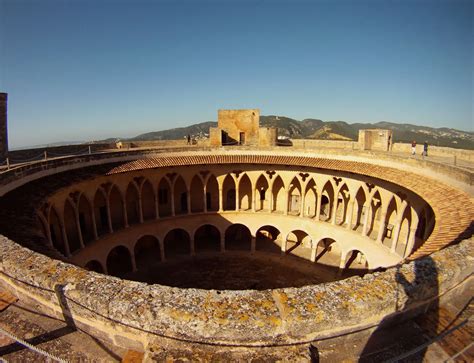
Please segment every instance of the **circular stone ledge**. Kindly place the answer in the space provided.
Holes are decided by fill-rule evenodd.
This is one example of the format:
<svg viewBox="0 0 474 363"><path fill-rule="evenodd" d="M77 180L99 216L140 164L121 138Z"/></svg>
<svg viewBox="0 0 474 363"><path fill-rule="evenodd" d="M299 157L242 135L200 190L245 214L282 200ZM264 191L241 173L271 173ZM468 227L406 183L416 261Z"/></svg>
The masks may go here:
<svg viewBox="0 0 474 363"><path fill-rule="evenodd" d="M257 347L302 344L324 338L328 338L378 325L385 318L396 315L404 316L410 310L425 304L452 289L474 272L474 246L471 239L435 253L430 256L382 272L314 286L257 291L224 291L174 288L128 281L87 271L46 257L28 250L3 237L0 242L3 247L0 254L0 283L15 291L19 298L37 302L38 309L60 316L64 314L72 316L77 326L100 338L130 349L144 349L152 342L160 341L177 349L184 343L199 343L204 345Z"/></svg>

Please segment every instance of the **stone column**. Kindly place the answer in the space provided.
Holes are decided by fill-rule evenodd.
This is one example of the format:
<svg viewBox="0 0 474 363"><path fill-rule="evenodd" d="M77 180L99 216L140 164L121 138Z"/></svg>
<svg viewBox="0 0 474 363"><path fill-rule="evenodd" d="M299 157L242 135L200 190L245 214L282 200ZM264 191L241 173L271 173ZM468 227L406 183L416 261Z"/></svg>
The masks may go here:
<svg viewBox="0 0 474 363"><path fill-rule="evenodd" d="M288 207L289 201L289 190L285 190L285 202L284 211L284 215L288 215L288 213L289 205Z"/></svg>
<svg viewBox="0 0 474 363"><path fill-rule="evenodd" d="M301 202L300 211L299 215L302 217L306 216L305 215L305 201L306 193L303 193L302 191L302 195Z"/></svg>
<svg viewBox="0 0 474 363"><path fill-rule="evenodd" d="M320 212L322 200L322 194L320 193L318 193L317 196L316 212L316 216L315 218L318 222L320 219Z"/></svg>
<svg viewBox="0 0 474 363"><path fill-rule="evenodd" d="M206 213L207 213L207 184L204 184L203 191L203 212Z"/></svg>
<svg viewBox="0 0 474 363"><path fill-rule="evenodd" d="M287 249L287 243L286 236L284 240L282 240L281 249L281 254L283 257L286 253Z"/></svg>
<svg viewBox="0 0 474 363"><path fill-rule="evenodd" d="M130 252L132 267L132 271L135 272L137 271L137 269L135 255L134 250L130 250L132 251L128 251Z"/></svg>
<svg viewBox="0 0 474 363"><path fill-rule="evenodd" d="M251 252L252 254L255 253L256 249L256 237L252 236L251 237Z"/></svg>
<svg viewBox="0 0 474 363"><path fill-rule="evenodd" d="M66 257L70 257L71 256L69 244L65 226L63 221L60 221L61 232L64 244L64 246Z"/></svg>
<svg viewBox="0 0 474 363"><path fill-rule="evenodd" d="M0 93L0 162L4 161L8 155L8 143L7 122L7 105L8 93Z"/></svg>
<svg viewBox="0 0 474 363"><path fill-rule="evenodd" d="M191 208L191 193L189 189L186 190L187 207L187 214L188 214L192 213Z"/></svg>
<svg viewBox="0 0 474 363"><path fill-rule="evenodd" d="M164 241L160 240L159 239L160 254L160 258L162 262L165 262L166 260L165 252Z"/></svg>
<svg viewBox="0 0 474 363"><path fill-rule="evenodd" d="M239 211L240 207L240 195L239 184L240 183L236 182L235 197L236 198L235 203L235 210L238 211Z"/></svg>
<svg viewBox="0 0 474 363"><path fill-rule="evenodd" d="M225 252L225 234L221 234L220 243L220 252L223 253Z"/></svg>
<svg viewBox="0 0 474 363"><path fill-rule="evenodd" d="M140 192L138 201L139 217L139 222L141 225L144 221L143 212L143 210L142 193Z"/></svg>
<svg viewBox="0 0 474 363"><path fill-rule="evenodd" d="M222 212L223 210L223 188L221 187L219 187L219 212Z"/></svg>
<svg viewBox="0 0 474 363"><path fill-rule="evenodd" d="M331 224L334 225L336 224L336 220L338 204L338 193L336 194L335 192L335 197L333 202L333 206L331 220Z"/></svg>
<svg viewBox="0 0 474 363"><path fill-rule="evenodd" d="M74 207L74 211L76 226L77 231L79 239L79 243L81 248L84 248L84 242L81 227L80 225L79 212L78 212L76 207Z"/></svg>
<svg viewBox="0 0 474 363"><path fill-rule="evenodd" d="M386 224L387 210L385 209L381 212L380 223L378 232L376 242L382 242L383 236L386 228Z"/></svg>
<svg viewBox="0 0 474 363"><path fill-rule="evenodd" d="M362 235L365 236L367 236L367 231L369 219L369 214L371 214L371 209L372 211L371 204L371 200L364 205L365 209L364 223L362 231Z"/></svg>
<svg viewBox="0 0 474 363"><path fill-rule="evenodd" d="M159 211L159 204L158 195L155 194L154 198L155 214L155 219L159 219L160 216Z"/></svg>
<svg viewBox="0 0 474 363"><path fill-rule="evenodd" d="M113 233L113 227L111 215L110 204L109 200L109 196L107 196L106 204L107 212L107 216L109 229L109 233Z"/></svg>
<svg viewBox="0 0 474 363"><path fill-rule="evenodd" d="M397 244L398 244L398 240L401 227L401 220L397 220L397 221L392 232L392 237L391 252L394 253L395 253Z"/></svg>
<svg viewBox="0 0 474 363"><path fill-rule="evenodd" d="M92 228L93 232L93 236L94 240L98 240L99 238L97 230L97 225L95 213L95 208L93 207L91 207L92 211L91 216Z"/></svg>
<svg viewBox="0 0 474 363"><path fill-rule="evenodd" d="M404 255L405 258L409 256L414 248L416 231L417 230L417 226L415 226L411 228L410 229L407 246L406 247Z"/></svg>
<svg viewBox="0 0 474 363"><path fill-rule="evenodd" d="M127 228L129 227L128 219L127 208L127 203L125 198L123 201L122 199L122 208L124 224L124 227Z"/></svg>
<svg viewBox="0 0 474 363"><path fill-rule="evenodd" d="M355 203L355 198L353 198L349 200L348 216L347 214L346 219L347 223L346 228L350 230L352 227L353 216Z"/></svg>
<svg viewBox="0 0 474 363"><path fill-rule="evenodd" d="M272 213L274 208L273 203L274 205L273 190L273 180L269 186L268 190L269 194L269 212Z"/></svg>
<svg viewBox="0 0 474 363"><path fill-rule="evenodd" d="M190 252L191 256L195 256L196 255L195 251L195 247L194 236L191 236L190 234Z"/></svg>
<svg viewBox="0 0 474 363"><path fill-rule="evenodd" d="M310 260L311 262L315 262L316 261L317 251L317 245L312 245L311 251L311 255Z"/></svg>

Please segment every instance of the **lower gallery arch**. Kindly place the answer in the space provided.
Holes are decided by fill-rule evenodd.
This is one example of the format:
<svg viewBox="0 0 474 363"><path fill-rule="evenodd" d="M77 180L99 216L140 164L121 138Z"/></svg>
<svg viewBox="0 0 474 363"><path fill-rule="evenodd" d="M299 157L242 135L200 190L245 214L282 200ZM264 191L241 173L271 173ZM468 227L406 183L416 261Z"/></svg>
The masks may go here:
<svg viewBox="0 0 474 363"><path fill-rule="evenodd" d="M102 265L99 261L95 260L90 260L92 261L88 261L85 265L84 268L90 271L94 271L99 273L103 273L104 271Z"/></svg>
<svg viewBox="0 0 474 363"><path fill-rule="evenodd" d="M344 268L344 272L351 275L356 274L365 274L368 270L369 266L368 261L365 255L359 250L351 250L346 254Z"/></svg>
<svg viewBox="0 0 474 363"><path fill-rule="evenodd" d="M251 242L252 238L250 230L245 226L241 224L235 224L226 229L225 235L225 246L226 250L246 250L251 251Z"/></svg>
<svg viewBox="0 0 474 363"><path fill-rule="evenodd" d="M305 231L299 230L293 230L287 235L286 240L286 253L289 254L298 256L309 260L311 255L311 238Z"/></svg>
<svg viewBox="0 0 474 363"><path fill-rule="evenodd" d="M151 266L160 260L160 249L159 242L157 238L151 235L146 235L137 240L134 249L135 260L136 262L136 268L139 270Z"/></svg>
<svg viewBox="0 0 474 363"><path fill-rule="evenodd" d="M315 253L315 262L321 264L338 268L341 260L342 251L340 246L334 239L330 238L324 238L317 242Z"/></svg>
<svg viewBox="0 0 474 363"><path fill-rule="evenodd" d="M210 251L220 251L220 233L218 229L214 226L209 224L205 224L197 229L194 235L194 239L195 247L197 253L201 252Z"/></svg>
<svg viewBox="0 0 474 363"><path fill-rule="evenodd" d="M258 229L256 235L256 250L277 253L281 253L281 232L275 227L270 225L266 225Z"/></svg>
<svg viewBox="0 0 474 363"><path fill-rule="evenodd" d="M164 239L164 250L166 258L169 259L180 256L189 256L191 252L190 247L190 238L188 233L183 229L178 229L171 230L167 233Z"/></svg>
<svg viewBox="0 0 474 363"><path fill-rule="evenodd" d="M110 251L107 257L107 270L109 275L120 277L124 277L125 275L133 270L131 256L129 250L125 246L119 245L121 246L117 246Z"/></svg>

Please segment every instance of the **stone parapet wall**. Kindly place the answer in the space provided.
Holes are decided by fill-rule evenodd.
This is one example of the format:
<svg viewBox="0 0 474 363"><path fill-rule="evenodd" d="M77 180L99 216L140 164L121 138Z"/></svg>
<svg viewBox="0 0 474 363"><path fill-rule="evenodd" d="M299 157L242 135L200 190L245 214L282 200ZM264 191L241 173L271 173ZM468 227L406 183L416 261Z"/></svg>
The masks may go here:
<svg viewBox="0 0 474 363"><path fill-rule="evenodd" d="M437 252L432 255L386 271L315 286L257 291L224 291L174 288L128 281L87 271L65 263L53 260L24 248L1 236L0 263L0 284L13 291L21 299L36 305L40 311L60 317L65 314L73 318L78 327L101 339L129 349L143 350L154 343L171 348L184 348L188 343L220 345L254 347L306 344L312 341L333 337L378 325L383 320L397 316L399 320L433 301L465 281L474 271L474 246L471 239Z"/></svg>

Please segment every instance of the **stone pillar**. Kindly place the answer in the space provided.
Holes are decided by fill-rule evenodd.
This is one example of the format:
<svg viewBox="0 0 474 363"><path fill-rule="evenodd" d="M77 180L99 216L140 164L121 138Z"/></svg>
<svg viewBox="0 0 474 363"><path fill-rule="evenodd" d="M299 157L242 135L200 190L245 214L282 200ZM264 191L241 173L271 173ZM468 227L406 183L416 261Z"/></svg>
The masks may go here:
<svg viewBox="0 0 474 363"><path fill-rule="evenodd" d="M79 239L79 243L81 248L84 248L84 241L82 232L80 224L79 213L76 206L75 208L74 206L74 211L75 217L76 227Z"/></svg>
<svg viewBox="0 0 474 363"><path fill-rule="evenodd" d="M113 233L113 227L111 215L110 204L109 200L109 196L108 194L106 202L107 214L108 223L109 229L109 233Z"/></svg>
<svg viewBox="0 0 474 363"><path fill-rule="evenodd" d="M8 143L7 122L7 103L8 93L0 93L0 162L4 161L8 155Z"/></svg>
<svg viewBox="0 0 474 363"><path fill-rule="evenodd" d="M91 208L92 211L91 216L92 228L93 232L93 236L94 240L98 240L99 238L97 230L97 225L95 213L95 210L92 206Z"/></svg>
<svg viewBox="0 0 474 363"><path fill-rule="evenodd" d="M317 196L316 214L316 216L315 218L318 222L320 219L320 212L322 200L322 194L320 193L318 193Z"/></svg>
<svg viewBox="0 0 474 363"><path fill-rule="evenodd" d="M124 227L127 228L129 227L128 219L127 208L127 202L125 198L122 202L122 208L124 224Z"/></svg>
<svg viewBox="0 0 474 363"><path fill-rule="evenodd" d="M175 206L174 189L174 182L173 182L170 189L170 193L171 209L171 214L174 218L175 214Z"/></svg>
<svg viewBox="0 0 474 363"><path fill-rule="evenodd" d="M132 270L134 272L138 271L137 270L136 261L134 250L130 250L132 251L129 251L131 256Z"/></svg>
<svg viewBox="0 0 474 363"><path fill-rule="evenodd" d="M190 190L188 190L186 191L187 207L187 214L191 214L192 213L191 208L191 194Z"/></svg>
<svg viewBox="0 0 474 363"><path fill-rule="evenodd" d="M159 204L158 195L155 194L154 198L155 214L155 219L159 219L160 215L159 214Z"/></svg>
<svg viewBox="0 0 474 363"><path fill-rule="evenodd" d="M347 212L348 214L346 217L346 219L347 223L346 228L350 230L352 227L352 223L354 210L355 202L355 198L353 198L349 200L349 207Z"/></svg>
<svg viewBox="0 0 474 363"><path fill-rule="evenodd" d="M288 213L289 205L288 207L289 201L289 190L285 190L285 200L284 211L284 215L288 215Z"/></svg>
<svg viewBox="0 0 474 363"><path fill-rule="evenodd" d="M287 241L286 236L284 240L282 240L281 249L281 254L283 257L286 253L287 249Z"/></svg>
<svg viewBox="0 0 474 363"><path fill-rule="evenodd" d="M377 237L376 241L381 243L383 238L384 233L386 228L386 222L387 210L383 210L381 214L380 223Z"/></svg>
<svg viewBox="0 0 474 363"><path fill-rule="evenodd" d="M225 234L221 234L220 243L220 252L223 253L225 252Z"/></svg>
<svg viewBox="0 0 474 363"><path fill-rule="evenodd" d="M392 237L391 252L394 253L395 253L397 244L398 244L398 240L401 227L401 220L397 220L396 224L392 232Z"/></svg>
<svg viewBox="0 0 474 363"><path fill-rule="evenodd" d="M195 256L196 255L195 251L195 247L194 236L190 236L190 250L191 256Z"/></svg>
<svg viewBox="0 0 474 363"><path fill-rule="evenodd" d="M416 226L411 228L410 229L407 246L406 247L404 255L405 258L409 256L411 253L414 247L415 241L415 237L417 228Z"/></svg>
<svg viewBox="0 0 474 363"><path fill-rule="evenodd" d="M240 183L236 182L235 197L236 198L235 203L235 210L238 211L239 211L240 207L240 195L239 184Z"/></svg>
<svg viewBox="0 0 474 363"><path fill-rule="evenodd" d="M254 253L256 250L256 237L252 236L251 239L251 253Z"/></svg>
<svg viewBox="0 0 474 363"><path fill-rule="evenodd" d="M207 184L204 184L203 191L203 212L206 213L207 213Z"/></svg>
<svg viewBox="0 0 474 363"><path fill-rule="evenodd" d="M300 209L300 214L298 214L302 217L306 216L305 215L305 201L306 193L304 193L302 192L301 204Z"/></svg>
<svg viewBox="0 0 474 363"><path fill-rule="evenodd" d="M316 260L317 252L317 245L312 245L310 261L313 262L317 261Z"/></svg>
<svg viewBox="0 0 474 363"><path fill-rule="evenodd" d="M141 191L139 197L138 201L139 217L139 222L141 225L144 221L143 212L143 207L142 196Z"/></svg>
<svg viewBox="0 0 474 363"><path fill-rule="evenodd" d="M60 221L61 232L64 244L64 246L66 257L70 257L71 256L69 244L65 226L63 221Z"/></svg>
<svg viewBox="0 0 474 363"><path fill-rule="evenodd" d="M331 224L334 225L336 224L337 211L338 207L338 197L339 193L337 193L336 195L335 193L335 198L333 202L333 206L331 220Z"/></svg>
<svg viewBox="0 0 474 363"><path fill-rule="evenodd" d="M165 250L164 243L160 238L159 242L160 252L160 256L161 262L165 262L166 261Z"/></svg>
<svg viewBox="0 0 474 363"><path fill-rule="evenodd" d="M372 211L371 204L371 200L363 207L367 208L365 210L364 223L362 231L362 235L365 236L367 236L367 231L369 219L369 214L371 214L371 209Z"/></svg>
<svg viewBox="0 0 474 363"><path fill-rule="evenodd" d="M219 189L219 212L222 212L223 210L223 189L221 186Z"/></svg>

